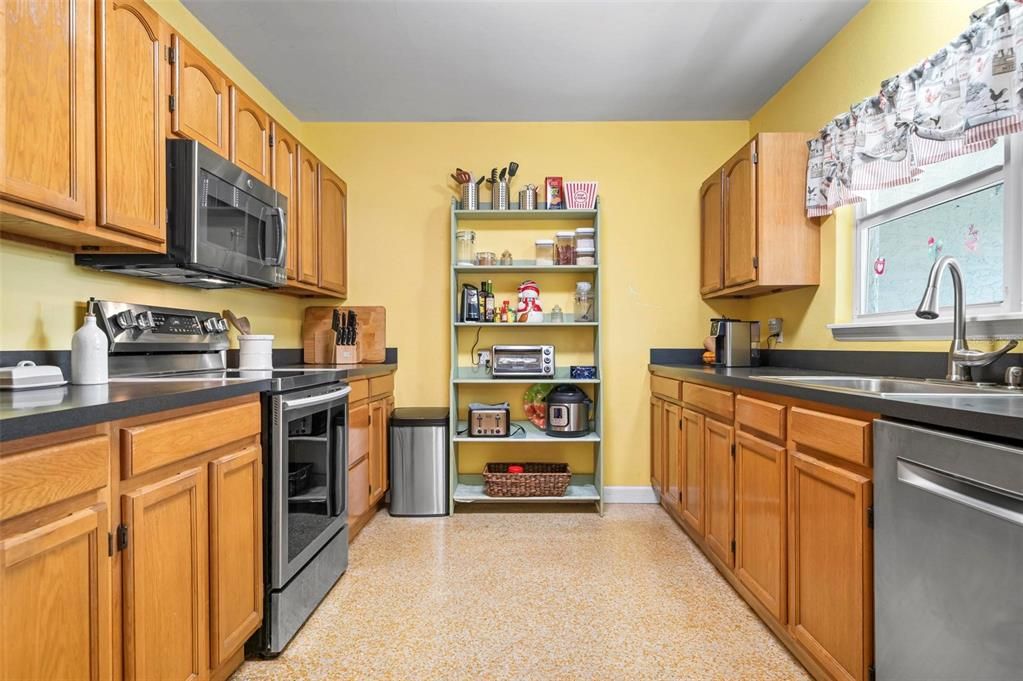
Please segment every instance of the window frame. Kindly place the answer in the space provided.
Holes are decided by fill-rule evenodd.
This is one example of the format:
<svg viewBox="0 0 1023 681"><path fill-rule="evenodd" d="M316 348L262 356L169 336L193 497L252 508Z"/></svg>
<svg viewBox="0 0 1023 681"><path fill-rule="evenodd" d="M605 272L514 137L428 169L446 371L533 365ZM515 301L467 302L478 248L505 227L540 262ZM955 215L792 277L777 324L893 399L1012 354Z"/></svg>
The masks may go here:
<svg viewBox="0 0 1023 681"><path fill-rule="evenodd" d="M1005 337L1005 329L1018 327L1023 331L1023 201L1023 134L1016 134L1005 138L1003 161L950 184L871 213L866 212L866 201L855 206L852 305L852 323L828 325L837 340L923 339L942 336L939 328L951 324L952 300L942 300L939 320L927 321L916 318L913 310L877 313L863 313L867 282L865 265L862 261L867 251L868 230L876 225L924 210L939 204L986 188L1002 182L1004 190L1004 253L1017 253L1017 257L1003 257L1003 282L1005 293L1002 303L968 305L966 309L967 318L981 322L997 322L1002 319L1010 324L989 324L989 332L978 336L970 328L970 337ZM921 295L926 281L921 278Z"/></svg>

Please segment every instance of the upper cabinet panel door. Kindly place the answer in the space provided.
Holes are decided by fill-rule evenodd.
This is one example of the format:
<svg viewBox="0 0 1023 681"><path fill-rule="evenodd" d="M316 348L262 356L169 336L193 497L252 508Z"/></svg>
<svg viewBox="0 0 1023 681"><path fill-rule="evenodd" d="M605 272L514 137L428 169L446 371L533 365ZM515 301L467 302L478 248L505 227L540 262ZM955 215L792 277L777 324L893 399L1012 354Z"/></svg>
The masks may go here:
<svg viewBox="0 0 1023 681"><path fill-rule="evenodd" d="M4 60L0 64L0 92L3 96L4 115L0 120L4 140L0 152L0 194L5 198L80 220L87 215L87 194L91 188L92 165L89 142L93 120L91 112L93 97L93 2L89 0L22 0L3 4Z"/></svg>
<svg viewBox="0 0 1023 681"><path fill-rule="evenodd" d="M297 278L300 282L316 286L319 282L319 241L318 160L301 145L298 149L298 168L297 175L298 201L297 238L293 240L289 238L289 243L297 243ZM292 225L297 223L292 219Z"/></svg>
<svg viewBox="0 0 1023 681"><path fill-rule="evenodd" d="M347 185L329 169L321 164L319 193L320 207L319 217L320 227L320 264L319 287L343 296L347 294L347 260L346 256L347 218Z"/></svg>
<svg viewBox="0 0 1023 681"><path fill-rule="evenodd" d="M275 122L271 121L272 186L279 193L287 198L286 216L287 234L286 273L288 279L296 279L298 255L298 232L299 226L297 216L299 211L297 181L297 157L298 147L296 138Z"/></svg>
<svg viewBox="0 0 1023 681"><path fill-rule="evenodd" d="M68 515L41 527L5 539L0 546L0 679L76 679L97 681L111 679L111 613L110 578L111 560L108 556L108 527L106 506L101 504Z"/></svg>
<svg viewBox="0 0 1023 681"><path fill-rule="evenodd" d="M270 151L269 141L270 129L270 120L268 114L255 104L253 100L235 86L230 86L231 114L230 134L231 138L231 161L267 185L271 184Z"/></svg>
<svg viewBox="0 0 1023 681"><path fill-rule="evenodd" d="M208 665L208 576L207 572L208 528L205 472L203 468L193 468L122 496L122 519L128 530L128 545L122 557L124 620L123 642L124 677L126 681L148 681L155 678L173 681L197 681L205 676Z"/></svg>
<svg viewBox="0 0 1023 681"><path fill-rule="evenodd" d="M730 159L723 168L724 184L724 286L728 287L755 281L757 274L754 262L757 255L756 168L754 161L755 142L751 142Z"/></svg>
<svg viewBox="0 0 1023 681"><path fill-rule="evenodd" d="M722 235L723 216L722 211L722 172L718 171L701 186L701 277L700 290L702 294L718 291L723 288Z"/></svg>
<svg viewBox="0 0 1023 681"><path fill-rule="evenodd" d="M97 106L98 224L160 242L165 240L165 147L163 129L166 95L158 16L142 0L103 0L99 31L100 48L97 52Z"/></svg>
<svg viewBox="0 0 1023 681"><path fill-rule="evenodd" d="M171 119L173 134L195 140L225 157L229 157L228 130L228 83L223 73L188 43L175 34L171 38L175 62L173 66L172 93L175 98Z"/></svg>

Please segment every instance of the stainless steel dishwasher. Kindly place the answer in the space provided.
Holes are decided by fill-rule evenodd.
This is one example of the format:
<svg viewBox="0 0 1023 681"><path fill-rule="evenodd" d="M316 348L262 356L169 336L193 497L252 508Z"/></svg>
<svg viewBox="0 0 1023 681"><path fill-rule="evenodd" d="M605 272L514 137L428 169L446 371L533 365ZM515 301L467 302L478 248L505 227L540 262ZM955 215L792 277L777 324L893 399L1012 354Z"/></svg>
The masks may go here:
<svg viewBox="0 0 1023 681"><path fill-rule="evenodd" d="M875 576L876 676L879 681L907 680L920 681L1019 681L1023 676L1023 448L895 422L875 421Z"/></svg>

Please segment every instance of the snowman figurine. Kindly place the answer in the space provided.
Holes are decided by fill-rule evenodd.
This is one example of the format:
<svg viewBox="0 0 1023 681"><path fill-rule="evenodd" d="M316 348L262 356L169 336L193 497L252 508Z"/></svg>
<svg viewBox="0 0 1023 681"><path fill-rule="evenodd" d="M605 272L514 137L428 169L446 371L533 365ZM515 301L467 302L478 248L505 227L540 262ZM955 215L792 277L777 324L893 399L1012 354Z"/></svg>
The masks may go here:
<svg viewBox="0 0 1023 681"><path fill-rule="evenodd" d="M516 318L517 322L538 323L545 321L539 297L539 289L537 283L532 280L526 280L521 283L518 288L518 304L516 312Z"/></svg>

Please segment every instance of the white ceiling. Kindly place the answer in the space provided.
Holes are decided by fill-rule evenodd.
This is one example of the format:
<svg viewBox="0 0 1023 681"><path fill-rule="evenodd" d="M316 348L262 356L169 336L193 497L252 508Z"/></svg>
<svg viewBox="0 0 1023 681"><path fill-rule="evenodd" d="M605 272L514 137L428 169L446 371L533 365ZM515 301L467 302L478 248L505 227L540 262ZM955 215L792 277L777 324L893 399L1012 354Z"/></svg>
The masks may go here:
<svg viewBox="0 0 1023 681"><path fill-rule="evenodd" d="M300 119L311 121L538 121L747 119L866 4L864 0L185 0L184 4Z"/></svg>

